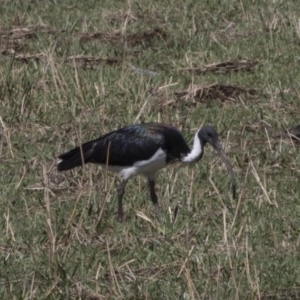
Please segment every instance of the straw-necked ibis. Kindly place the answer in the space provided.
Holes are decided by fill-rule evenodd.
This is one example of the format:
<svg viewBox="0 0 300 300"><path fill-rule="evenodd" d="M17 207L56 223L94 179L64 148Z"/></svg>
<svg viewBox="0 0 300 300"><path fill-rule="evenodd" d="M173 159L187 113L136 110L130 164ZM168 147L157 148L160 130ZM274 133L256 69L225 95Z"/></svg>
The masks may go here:
<svg viewBox="0 0 300 300"><path fill-rule="evenodd" d="M189 148L181 132L176 128L170 125L155 123L147 123L128 126L108 133L96 139L86 143L66 153L59 155L57 167L59 171L69 170L87 163L92 163L99 164L111 171L120 173L123 179L117 190L118 196L118 220L122 222L123 216L122 199L125 191L125 187L129 179L137 175L143 175L148 179L151 199L155 207L158 216L160 216L160 209L158 205L158 199L155 190L155 176L157 171L174 162L179 161L183 163L189 163L198 162L202 157L205 144L210 143L220 155L224 162L227 168L232 182L233 192L233 197L235 197L235 181L231 165L219 141L218 135L215 129L210 126L205 126L196 132L192 149Z"/></svg>

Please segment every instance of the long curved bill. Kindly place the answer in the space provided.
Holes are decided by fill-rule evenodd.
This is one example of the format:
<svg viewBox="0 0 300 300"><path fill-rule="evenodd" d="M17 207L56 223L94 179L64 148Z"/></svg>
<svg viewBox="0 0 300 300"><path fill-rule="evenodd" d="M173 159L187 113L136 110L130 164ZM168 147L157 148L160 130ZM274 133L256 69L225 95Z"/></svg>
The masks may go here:
<svg viewBox="0 0 300 300"><path fill-rule="evenodd" d="M223 148L219 142L216 142L211 144L213 147L218 153L222 159L225 164L229 174L231 181L232 187L232 191L233 197L235 200L236 196L236 184L234 175L233 171L232 166Z"/></svg>

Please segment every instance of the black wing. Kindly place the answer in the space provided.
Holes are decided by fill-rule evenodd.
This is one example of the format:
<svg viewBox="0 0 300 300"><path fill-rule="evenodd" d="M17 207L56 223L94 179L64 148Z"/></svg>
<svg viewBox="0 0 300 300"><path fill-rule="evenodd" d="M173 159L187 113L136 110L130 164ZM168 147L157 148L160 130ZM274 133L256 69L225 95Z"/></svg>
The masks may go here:
<svg viewBox="0 0 300 300"><path fill-rule="evenodd" d="M178 129L172 126L158 123L147 123L145 124L133 125L119 129L87 143L59 156L58 170L68 170L88 162L100 164L108 164L112 166L130 166L139 161L150 159L156 152L160 148L166 152L166 163L170 163L181 158L182 156L187 154L190 150L181 133Z"/></svg>
<svg viewBox="0 0 300 300"><path fill-rule="evenodd" d="M163 148L163 139L159 136L147 136L117 131L107 135L92 142L90 142L92 147L92 152L88 161L87 162L102 164L107 164L114 166L132 166L135 162L150 159L156 152L159 148Z"/></svg>

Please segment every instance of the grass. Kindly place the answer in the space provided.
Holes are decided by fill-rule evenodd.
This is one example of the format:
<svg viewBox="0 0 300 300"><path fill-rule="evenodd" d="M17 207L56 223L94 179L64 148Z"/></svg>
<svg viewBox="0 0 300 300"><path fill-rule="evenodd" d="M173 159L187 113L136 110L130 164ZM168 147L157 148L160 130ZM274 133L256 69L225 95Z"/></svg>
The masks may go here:
<svg viewBox="0 0 300 300"><path fill-rule="evenodd" d="M288 139L274 138L273 136L299 123L299 72L300 26L298 1L175 1L87 1L1 1L0 18L0 204L0 251L1 255L0 278L0 299L296 299L300 298L299 237L300 232L299 145ZM217 128L234 168L238 186L238 200L231 199L229 179L225 167L209 145L201 162L192 168L173 167L160 171L157 182L159 200L164 212L164 221L160 223L156 220L144 178L134 178L127 186L125 197L125 219L123 225L116 222L116 188L119 178L92 165L66 173L58 173L55 167L57 155L82 142L128 124L150 121L172 123L182 130L190 144L197 129L204 124L211 124ZM172 212L179 206L177 218L173 223ZM248 69L242 68L242 61L249 61ZM154 71L156 76L150 76L148 71Z"/></svg>

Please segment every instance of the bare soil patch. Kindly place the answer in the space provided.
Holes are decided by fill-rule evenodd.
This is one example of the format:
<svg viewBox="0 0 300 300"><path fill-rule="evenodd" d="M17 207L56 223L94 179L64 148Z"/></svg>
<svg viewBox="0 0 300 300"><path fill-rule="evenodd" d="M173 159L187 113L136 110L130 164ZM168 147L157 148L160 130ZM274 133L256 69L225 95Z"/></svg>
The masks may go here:
<svg viewBox="0 0 300 300"><path fill-rule="evenodd" d="M178 98L184 98L185 101L202 102L211 101L217 99L221 100L222 102L227 101L235 101L240 100L241 95L245 95L248 98L256 98L258 95L258 90L251 88L246 88L233 85L229 85L217 83L209 85L203 86L191 85L185 90L175 92L175 96Z"/></svg>
<svg viewBox="0 0 300 300"><path fill-rule="evenodd" d="M79 34L81 44L82 43L86 43L97 40L98 41L111 44L120 44L118 43L126 44L131 47L140 46L150 46L155 39L160 39L164 40L167 36L164 30L160 28L155 28L154 30L129 34L124 34L120 31L116 32L106 33L101 32L89 33L83 33Z"/></svg>
<svg viewBox="0 0 300 300"><path fill-rule="evenodd" d="M180 69L180 71L189 72L195 74L216 73L226 73L242 71L250 71L254 70L254 68L258 66L258 61L256 60L244 59L246 60L234 61L230 61L214 63L202 66L202 67L193 66L189 68Z"/></svg>

